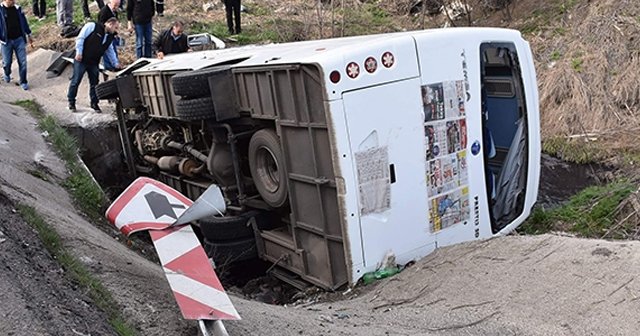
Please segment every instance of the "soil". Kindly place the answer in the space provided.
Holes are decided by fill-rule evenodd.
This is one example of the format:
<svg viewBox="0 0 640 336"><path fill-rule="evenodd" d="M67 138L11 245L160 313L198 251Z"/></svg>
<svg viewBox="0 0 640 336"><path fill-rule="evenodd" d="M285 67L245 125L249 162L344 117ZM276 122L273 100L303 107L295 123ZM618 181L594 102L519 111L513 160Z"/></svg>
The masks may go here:
<svg viewBox="0 0 640 336"><path fill-rule="evenodd" d="M0 270L0 303L0 329L3 335L68 335L72 334L83 335L95 334L106 335L116 335L108 324L106 315L94 306L90 298L74 283L70 281L56 260L45 249L37 234L22 218L16 211L14 206L4 195L0 195Z"/></svg>
<svg viewBox="0 0 640 336"><path fill-rule="evenodd" d="M56 108L61 101L52 102L49 95L35 94L36 90L25 92L19 87L4 84L0 98L0 111L3 121L0 126L0 193L4 194L15 204L19 203L33 207L60 235L63 243L72 255L82 263L112 294L122 312L123 316L132 323L141 335L192 335L196 333L196 325L182 319L159 265L144 258L120 242L122 238L113 229L107 230L98 223L92 223L77 212L65 189L59 185L67 175L64 165L51 150L36 125L36 121L25 110L6 103L22 99L35 99L39 102L49 102L43 106L47 112L72 115L67 110ZM10 326L22 326L22 317L37 318L42 316L29 315L31 311L22 309L19 301L5 308L20 314L3 316L0 320ZM0 288L8 288L19 279L4 268L0 271ZM55 307L59 304L56 295L38 296L43 302L43 306L31 304L34 308ZM104 317L87 317L92 335L109 333L93 332L99 330ZM3 258L20 260L20 249L5 249L0 245ZM47 290L47 283L45 279L33 283L29 290L35 292ZM76 286L69 282L58 284L65 290L73 291ZM71 330L60 332L45 333L52 335L75 335ZM45 89L46 83L32 80L35 87ZM23 222L15 222L27 232L31 229ZM35 176L30 173L37 168L45 176ZM61 266L54 266L51 270L58 271ZM21 331L18 335L32 334ZM89 305L90 301L84 299L85 304ZM63 92L57 91L58 95L63 96Z"/></svg>
<svg viewBox="0 0 640 336"><path fill-rule="evenodd" d="M615 168L601 164L594 163L590 164L572 164L544 153L541 158L541 175L538 198L535 205L549 209L565 203L571 196L590 186L597 185L613 180Z"/></svg>

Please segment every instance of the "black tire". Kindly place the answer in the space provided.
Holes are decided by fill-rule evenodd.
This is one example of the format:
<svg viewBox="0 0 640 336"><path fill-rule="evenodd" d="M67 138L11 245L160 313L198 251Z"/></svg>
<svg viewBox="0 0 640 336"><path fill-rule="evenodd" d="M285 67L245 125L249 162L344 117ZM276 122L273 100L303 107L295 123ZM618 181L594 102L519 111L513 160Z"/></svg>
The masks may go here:
<svg viewBox="0 0 640 336"><path fill-rule="evenodd" d="M207 255L215 261L218 266L222 264L232 263L238 261L248 260L257 258L258 256L256 244L254 238L248 238L229 242L211 242L205 239L204 246Z"/></svg>
<svg viewBox="0 0 640 336"><path fill-rule="evenodd" d="M287 176L284 167L284 160L279 139L275 132L269 129L263 129L258 131L252 136L249 146L249 162L251 175L257 190L267 204L276 208L283 206L288 201Z"/></svg>
<svg viewBox="0 0 640 336"><path fill-rule="evenodd" d="M98 84L95 88L96 94L99 100L105 100L114 99L119 97L119 93L117 85L117 79L111 79L113 80L106 81Z"/></svg>
<svg viewBox="0 0 640 336"><path fill-rule="evenodd" d="M211 75L218 72L228 70L230 66L219 66L210 68L183 72L172 77L172 84L175 96L178 96L194 98L209 96L210 92L209 84L208 80Z"/></svg>
<svg viewBox="0 0 640 336"><path fill-rule="evenodd" d="M196 121L210 119L215 117L212 98L210 97L202 97L204 98L181 99L176 102L176 116L180 119L187 121Z"/></svg>
<svg viewBox="0 0 640 336"><path fill-rule="evenodd" d="M211 242L217 242L222 241L235 240L252 237L254 236L253 230L248 221L253 217L259 216L261 212L255 211L249 211L236 216L217 217L213 216L199 220L200 230L204 238ZM256 218L258 225L261 220L260 218Z"/></svg>

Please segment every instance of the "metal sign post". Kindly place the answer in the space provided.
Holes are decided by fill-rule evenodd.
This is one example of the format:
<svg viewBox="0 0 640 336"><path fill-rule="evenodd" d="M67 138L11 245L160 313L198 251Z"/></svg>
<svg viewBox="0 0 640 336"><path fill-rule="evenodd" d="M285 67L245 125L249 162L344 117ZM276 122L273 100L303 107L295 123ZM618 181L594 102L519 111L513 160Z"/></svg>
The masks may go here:
<svg viewBox="0 0 640 336"><path fill-rule="evenodd" d="M203 336L229 336L221 320L199 320L198 322L200 331Z"/></svg>

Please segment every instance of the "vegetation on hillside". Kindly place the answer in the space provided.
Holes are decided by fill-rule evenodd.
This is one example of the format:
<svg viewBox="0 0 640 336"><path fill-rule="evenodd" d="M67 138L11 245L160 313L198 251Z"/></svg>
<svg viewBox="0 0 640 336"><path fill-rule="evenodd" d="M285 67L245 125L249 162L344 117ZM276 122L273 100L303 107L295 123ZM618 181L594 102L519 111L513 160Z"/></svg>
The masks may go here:
<svg viewBox="0 0 640 336"><path fill-rule="evenodd" d="M559 207L547 210L542 208L535 209L525 224L518 229L519 232L530 234L540 234L552 231L565 231L572 232L581 237L598 238L631 239L640 239L640 228L637 224L639 217L636 211L640 209L640 203L638 197L638 187L627 180L620 180L607 185L589 187L575 195L565 204Z"/></svg>

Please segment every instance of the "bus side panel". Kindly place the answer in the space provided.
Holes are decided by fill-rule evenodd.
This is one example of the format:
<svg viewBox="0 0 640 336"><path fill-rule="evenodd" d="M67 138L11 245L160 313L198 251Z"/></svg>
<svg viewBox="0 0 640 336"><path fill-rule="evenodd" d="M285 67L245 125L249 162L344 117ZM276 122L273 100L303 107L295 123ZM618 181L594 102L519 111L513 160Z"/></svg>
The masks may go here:
<svg viewBox="0 0 640 336"><path fill-rule="evenodd" d="M429 232L425 176L425 141L422 123L422 112L419 80L415 78L353 91L343 94L344 108L348 127L351 156L356 174L357 188L346 191L351 195L356 195L359 207L354 215L360 218L360 231L364 256L364 271L373 271L390 255L394 256L397 263L403 264L426 255L435 249L434 235Z"/></svg>
<svg viewBox="0 0 640 336"><path fill-rule="evenodd" d="M334 167L338 196L338 204L340 211L340 216L343 222L343 240L349 283L353 286L364 273L364 260L358 212L357 189L357 179L351 156L351 152L348 139L348 128L346 118L344 112L342 100L335 100L326 103L330 112L327 117L327 121L330 125L330 133L333 138L333 143L335 147Z"/></svg>
<svg viewBox="0 0 640 336"><path fill-rule="evenodd" d="M436 36L425 34L415 36L421 72L421 93L423 98L424 124L427 156L426 165L428 193L430 231L436 234L437 247L445 246L461 242L492 236L484 174L483 139L481 105L479 43L470 38L460 35L450 36L442 34Z"/></svg>

